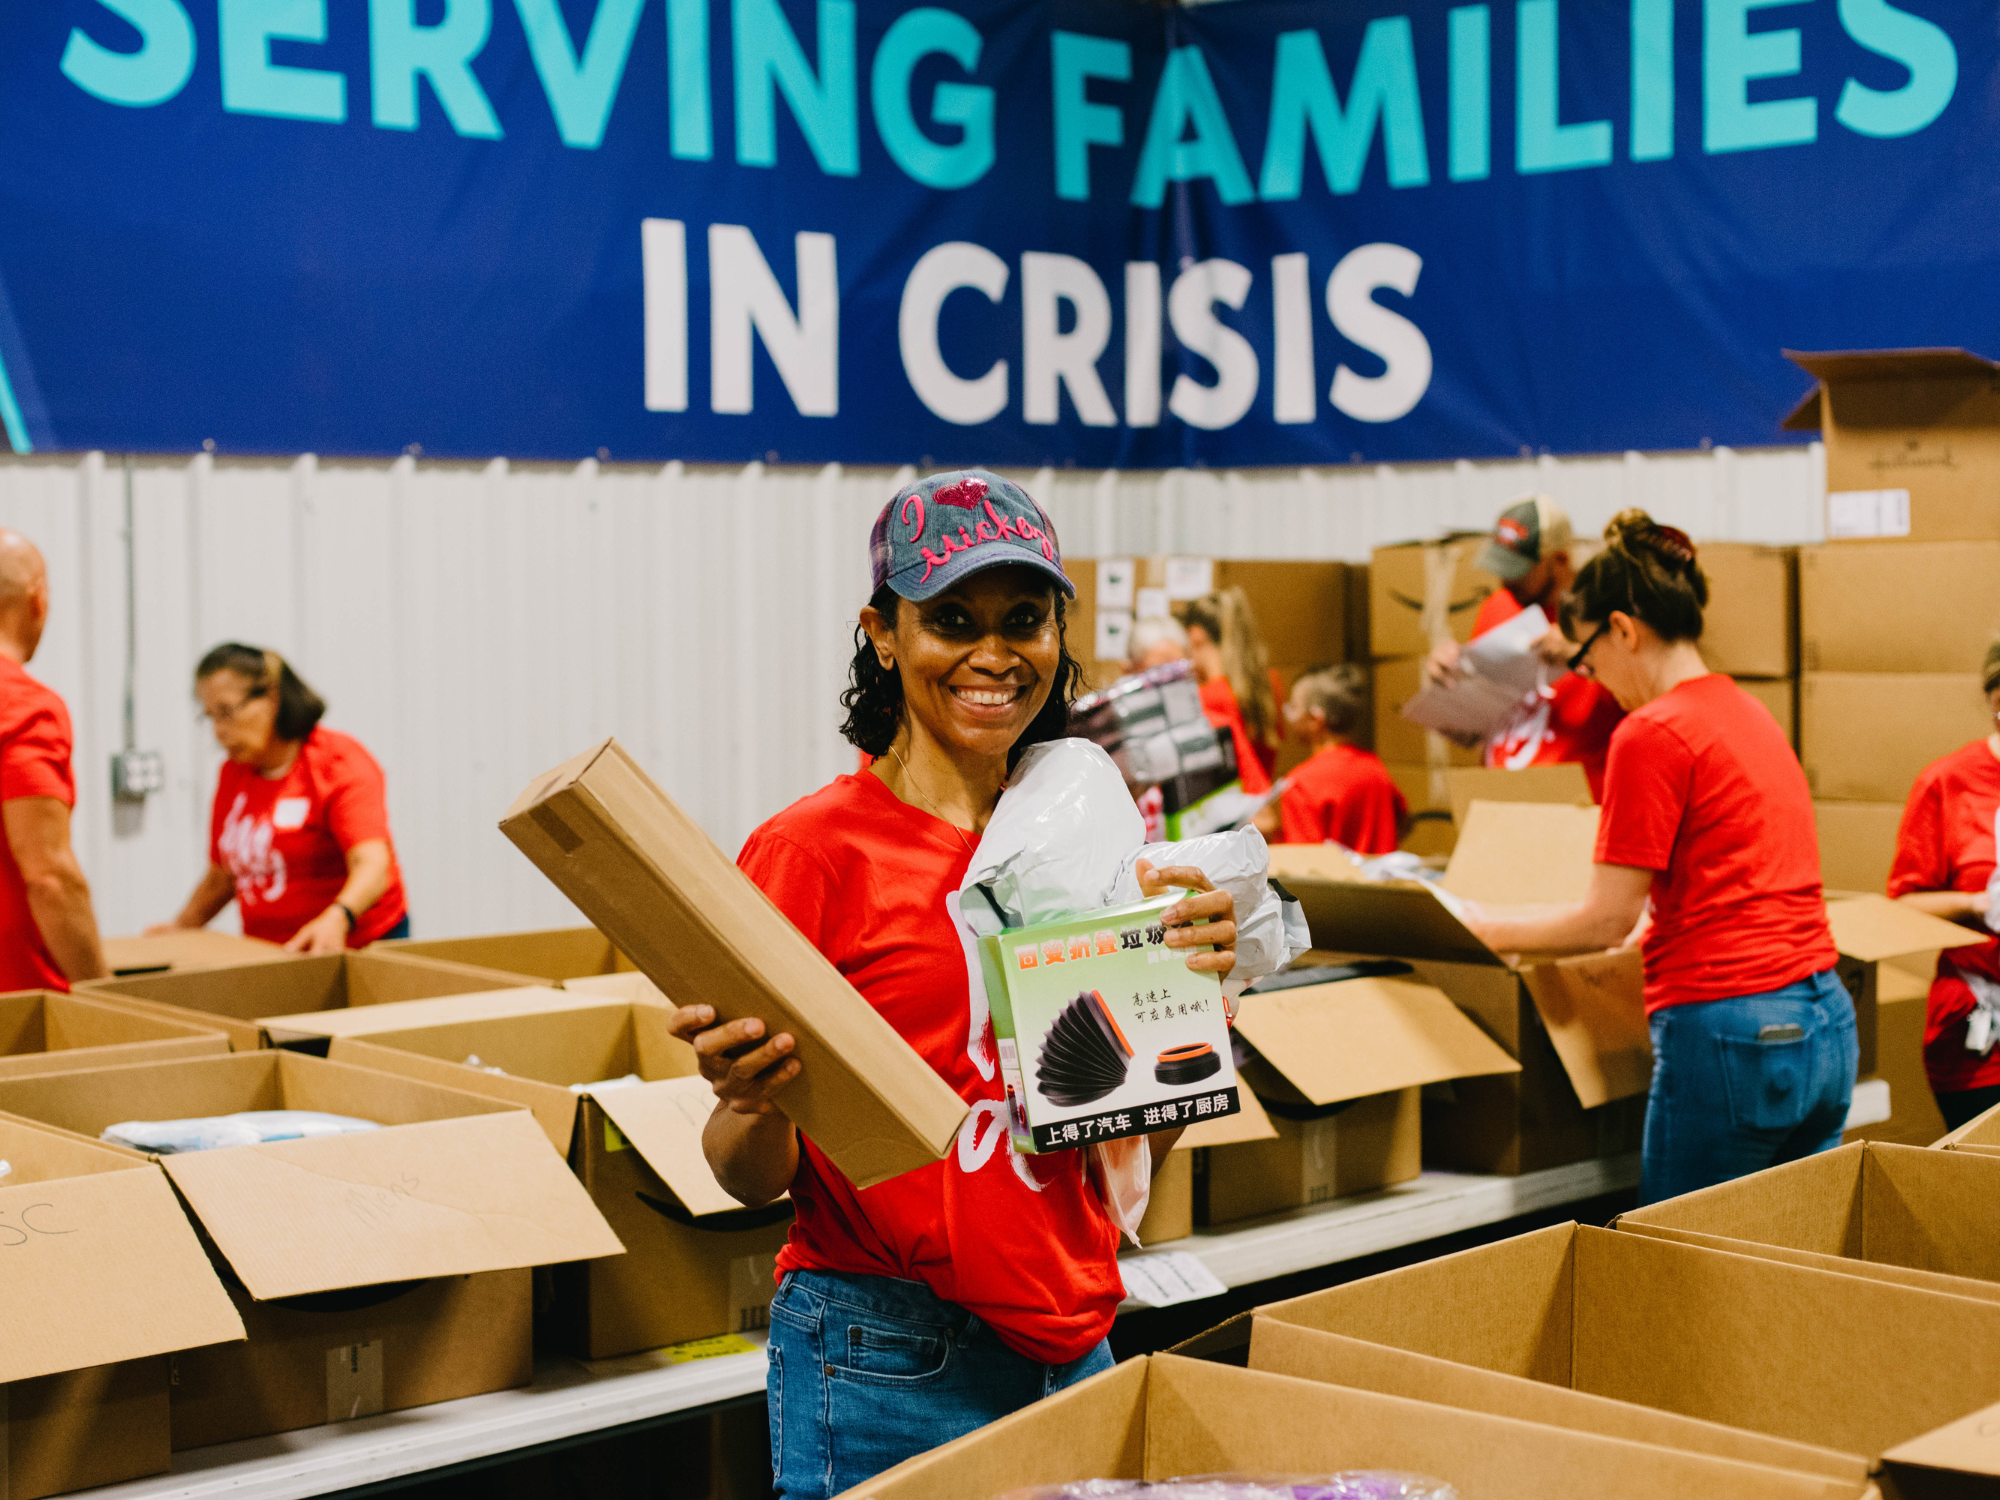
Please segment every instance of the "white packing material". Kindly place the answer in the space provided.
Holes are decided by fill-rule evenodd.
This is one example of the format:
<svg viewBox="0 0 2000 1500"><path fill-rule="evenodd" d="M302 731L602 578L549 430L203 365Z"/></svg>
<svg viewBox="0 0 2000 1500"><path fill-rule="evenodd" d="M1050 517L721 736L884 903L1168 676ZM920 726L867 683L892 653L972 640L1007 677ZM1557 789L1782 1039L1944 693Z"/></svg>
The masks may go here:
<svg viewBox="0 0 2000 1500"><path fill-rule="evenodd" d="M1128 856L1106 903L1115 905L1142 899L1136 865L1144 859L1155 871L1172 866L1191 866L1205 873L1216 888L1230 892L1237 920L1236 966L1222 986L1232 1002L1246 986L1286 966L1310 947L1309 931L1296 903L1286 903L1270 883L1268 846L1256 828L1243 828L1172 843L1145 844Z"/></svg>
<svg viewBox="0 0 2000 1500"><path fill-rule="evenodd" d="M638 1086L645 1081L636 1073L630 1073L618 1077L594 1082L574 1083L567 1086L570 1092L580 1095L587 1093L594 1095L607 1091Z"/></svg>
<svg viewBox="0 0 2000 1500"><path fill-rule="evenodd" d="M382 1127L374 1121L316 1111L275 1110L242 1112L230 1115L159 1121L126 1121L106 1127L101 1133L101 1140L160 1155L261 1144L275 1141L377 1130Z"/></svg>

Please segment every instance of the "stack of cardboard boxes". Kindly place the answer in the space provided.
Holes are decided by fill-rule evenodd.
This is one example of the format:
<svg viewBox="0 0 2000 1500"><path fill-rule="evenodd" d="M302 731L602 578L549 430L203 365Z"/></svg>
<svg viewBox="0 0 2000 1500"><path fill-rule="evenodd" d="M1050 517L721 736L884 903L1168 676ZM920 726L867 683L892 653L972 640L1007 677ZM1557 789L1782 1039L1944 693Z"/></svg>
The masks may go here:
<svg viewBox="0 0 2000 1500"><path fill-rule="evenodd" d="M1827 454L1827 545L1805 553L1800 567L1801 659L1800 749L1815 796L1826 881L1834 889L1880 891L1885 889L1901 812L1915 776L1933 760L1993 731L1978 675L1984 653L2000 629L2000 367L1957 350L1794 356L1821 384L1785 425L1821 432Z"/></svg>
<svg viewBox="0 0 2000 1500"><path fill-rule="evenodd" d="M1798 553L1795 548L1711 542L1699 546L1699 561L1708 579L1710 592L1700 647L1704 659L1713 671L1727 673L1771 712L1796 750L1797 742L1797 606Z"/></svg>

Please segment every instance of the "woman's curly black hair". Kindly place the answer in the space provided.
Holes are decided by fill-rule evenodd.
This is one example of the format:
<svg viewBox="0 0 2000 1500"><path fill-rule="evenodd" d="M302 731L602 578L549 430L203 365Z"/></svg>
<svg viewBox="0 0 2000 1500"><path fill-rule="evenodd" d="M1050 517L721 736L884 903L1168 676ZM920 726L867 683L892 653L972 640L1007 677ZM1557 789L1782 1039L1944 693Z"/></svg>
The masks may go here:
<svg viewBox="0 0 2000 1500"><path fill-rule="evenodd" d="M885 756L902 723L905 709L903 689L897 669L884 669L865 631L857 624L855 631L855 654L850 665L850 684L839 699L847 712L840 731L849 742L871 757ZM1028 747L1067 736L1070 707L1078 695L1084 678L1081 665L1068 649L1066 635L1066 595L1052 584L1060 654L1052 688L1044 705L1008 753L1010 773ZM901 598L886 584L868 601L893 629Z"/></svg>

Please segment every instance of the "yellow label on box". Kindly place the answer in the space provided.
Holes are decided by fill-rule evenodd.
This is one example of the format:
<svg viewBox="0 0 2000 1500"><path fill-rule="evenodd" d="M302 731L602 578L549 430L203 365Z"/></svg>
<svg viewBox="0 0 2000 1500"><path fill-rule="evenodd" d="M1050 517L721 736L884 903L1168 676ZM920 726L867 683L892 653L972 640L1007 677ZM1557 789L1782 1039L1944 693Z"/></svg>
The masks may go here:
<svg viewBox="0 0 2000 1500"><path fill-rule="evenodd" d="M757 1345L737 1335L727 1334L689 1341L665 1347L661 1352L669 1362L678 1363L757 1352Z"/></svg>

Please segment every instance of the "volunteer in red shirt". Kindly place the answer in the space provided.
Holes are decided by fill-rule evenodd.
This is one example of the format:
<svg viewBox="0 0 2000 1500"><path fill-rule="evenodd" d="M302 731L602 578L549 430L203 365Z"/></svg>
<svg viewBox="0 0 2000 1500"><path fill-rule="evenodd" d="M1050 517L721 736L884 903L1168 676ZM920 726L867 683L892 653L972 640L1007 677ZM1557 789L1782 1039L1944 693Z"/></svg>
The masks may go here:
<svg viewBox="0 0 2000 1500"><path fill-rule="evenodd" d="M70 845L70 824L75 795L71 764L72 731L63 700L24 670L39 645L50 609L46 567L35 545L17 532L0 527L0 818L6 838L0 841L0 992L30 989L68 990L69 984L108 975L88 885Z"/></svg>
<svg viewBox="0 0 2000 1500"><path fill-rule="evenodd" d="M1522 702L1512 717L1489 737L1482 753L1487 767L1510 769L1571 762L1582 764L1595 799L1602 801L1605 764L1612 733L1624 712L1601 684L1564 669L1571 648L1560 628L1561 609L1576 576L1570 560L1571 524L1567 514L1550 498L1536 494L1504 510L1478 560L1478 567L1499 577L1505 587L1487 597L1475 617L1472 638L1483 635L1538 604L1551 623L1542 647L1553 680ZM1435 681L1447 681L1457 663L1459 646L1446 640L1430 656L1426 670Z"/></svg>
<svg viewBox="0 0 2000 1500"><path fill-rule="evenodd" d="M1311 748L1307 759L1290 772L1278 807L1275 828L1281 843L1333 843L1363 855L1393 852L1408 823L1407 802L1379 758L1354 742L1368 724L1367 678L1360 667L1344 665L1305 674L1294 686L1285 709L1288 726ZM1260 817L1260 826L1271 832L1273 826Z"/></svg>
<svg viewBox="0 0 2000 1500"><path fill-rule="evenodd" d="M1282 733L1277 706L1278 698L1255 619L1242 588L1229 588L1187 603L1180 611L1205 713L1213 727L1230 730L1242 790L1257 795L1269 790L1276 761L1275 741Z"/></svg>
<svg viewBox="0 0 2000 1500"><path fill-rule="evenodd" d="M307 954L333 953L408 934L407 908L387 818L385 778L378 764L357 740L319 725L326 705L276 652L229 642L207 653L196 670L197 694L227 759L220 773L211 819L211 865L175 921L154 931L203 927L235 899L245 933Z"/></svg>
<svg viewBox="0 0 2000 1500"><path fill-rule="evenodd" d="M990 1021L972 1016L964 949L948 911L1015 758L1031 744L1063 736L1080 668L1065 647L1065 601L1073 597L1047 517L1019 487L978 469L929 477L897 494L875 522L870 548L875 593L861 615L843 733L875 762L793 805L751 834L739 865L972 1108L945 1160L858 1190L784 1116L785 1088L800 1072L789 1033L767 1038L761 1020L716 1025L711 1007L684 1007L674 1019L722 1103L706 1125L705 1152L722 1186L748 1206L791 1194L796 1214L770 1313L768 1390L776 1490L788 1500L821 1500L1112 1364L1105 1338L1122 1295L1115 1229L1077 1151L1027 1157L1011 1149ZM1166 912L1173 947L1220 942L1189 966L1225 974L1234 965L1232 904L1195 870L1144 872L1148 890L1195 889ZM1157 1163L1174 1132L1153 1137Z"/></svg>
<svg viewBox="0 0 2000 1500"><path fill-rule="evenodd" d="M2000 1102L2000 941L1993 938L1988 896L1996 865L1996 816L2000 816L2000 732L1967 745L1927 767L1916 779L1901 822L1888 894L1930 914L1961 923L1989 936L1985 943L1941 952L1929 995L1925 1045L1926 1072L1947 1126L1954 1129ZM1990 714L2000 724L2000 641L1985 654L1982 681Z"/></svg>
<svg viewBox="0 0 2000 1500"><path fill-rule="evenodd" d="M1826 917L1809 789L1789 743L1771 715L1728 677L1708 672L1697 649L1709 587L1686 536L1629 509L1607 527L1607 548L1579 573L1563 622L1577 648L1570 669L1601 681L1627 713L1611 740L1592 882L1580 904L1470 913L1473 931L1499 951L1590 951L1625 942L1650 902L1652 921L1644 936L1645 995L1655 1059L1642 1153L1642 1201L1654 1202L1840 1145L1859 1057L1852 1003L1835 974L1836 954Z"/></svg>

